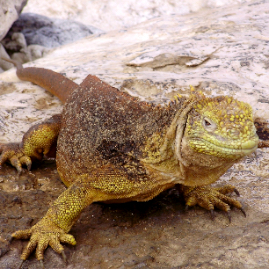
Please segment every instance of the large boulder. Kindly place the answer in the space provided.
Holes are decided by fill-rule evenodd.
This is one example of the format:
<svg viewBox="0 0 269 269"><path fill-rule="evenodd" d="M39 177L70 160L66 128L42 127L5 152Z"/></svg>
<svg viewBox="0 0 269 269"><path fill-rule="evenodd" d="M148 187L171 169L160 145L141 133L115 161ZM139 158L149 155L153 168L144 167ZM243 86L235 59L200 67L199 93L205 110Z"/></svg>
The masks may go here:
<svg viewBox="0 0 269 269"><path fill-rule="evenodd" d="M23 8L26 4L28 0L0 0L0 41L3 39L13 23L13 22L17 20Z"/></svg>
<svg viewBox="0 0 269 269"><path fill-rule="evenodd" d="M0 41L4 38L12 25L18 18L22 10L26 4L28 0L0 0ZM6 62L6 63L2 62L0 65L0 71L9 69L13 66L11 64ZM0 56L8 57L8 55L5 49L0 42Z"/></svg>
<svg viewBox="0 0 269 269"><path fill-rule="evenodd" d="M14 39L14 34L19 33L23 34L27 45L39 45L48 48L53 48L62 45L70 43L82 38L90 35L94 33L101 33L95 27L87 26L81 23L70 20L63 19L51 18L37 14L33 13L22 13L12 26L3 42L2 42L9 51L17 51L24 47L24 44L20 45L17 41L14 46L10 40Z"/></svg>

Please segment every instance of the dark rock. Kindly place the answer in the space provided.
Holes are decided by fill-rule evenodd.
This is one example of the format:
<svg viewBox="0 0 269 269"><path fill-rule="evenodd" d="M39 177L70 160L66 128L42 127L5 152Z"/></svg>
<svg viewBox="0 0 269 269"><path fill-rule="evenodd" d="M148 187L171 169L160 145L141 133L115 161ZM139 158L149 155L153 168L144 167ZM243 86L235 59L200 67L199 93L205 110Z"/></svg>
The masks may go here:
<svg viewBox="0 0 269 269"><path fill-rule="evenodd" d="M40 15L32 13L24 13L20 15L19 19L15 22L5 38L2 43L7 50L18 51L22 48L9 45L13 34L18 32L22 33L25 37L27 45L37 44L49 48L53 48L65 44L69 43L87 36L92 34L98 30L93 27L86 26L78 22L68 20L58 19L53 19Z"/></svg>

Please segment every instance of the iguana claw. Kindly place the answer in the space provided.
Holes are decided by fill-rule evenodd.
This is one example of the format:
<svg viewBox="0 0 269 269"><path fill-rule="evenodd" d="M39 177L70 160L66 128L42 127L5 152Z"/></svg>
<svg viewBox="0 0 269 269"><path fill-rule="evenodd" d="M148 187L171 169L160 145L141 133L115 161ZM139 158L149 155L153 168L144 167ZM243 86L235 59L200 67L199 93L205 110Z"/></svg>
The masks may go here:
<svg viewBox="0 0 269 269"><path fill-rule="evenodd" d="M23 264L24 264L25 260L22 260L20 265L19 268L20 269L21 269Z"/></svg>
<svg viewBox="0 0 269 269"><path fill-rule="evenodd" d="M40 268L45 269L44 262L43 260L39 260L40 266ZM66 263L66 256L63 250L62 252L61 255L62 253L62 258L63 258L65 265ZM20 265L18 269L21 269L23 265L26 260L22 260Z"/></svg>
<svg viewBox="0 0 269 269"><path fill-rule="evenodd" d="M42 266L39 268L45 269L44 263L43 260L38 261L40 262L40 266ZM26 260L22 260L21 264L20 265L19 269L21 269L25 261Z"/></svg>
<svg viewBox="0 0 269 269"><path fill-rule="evenodd" d="M246 217L246 213L243 208L238 209L242 212L245 217Z"/></svg>

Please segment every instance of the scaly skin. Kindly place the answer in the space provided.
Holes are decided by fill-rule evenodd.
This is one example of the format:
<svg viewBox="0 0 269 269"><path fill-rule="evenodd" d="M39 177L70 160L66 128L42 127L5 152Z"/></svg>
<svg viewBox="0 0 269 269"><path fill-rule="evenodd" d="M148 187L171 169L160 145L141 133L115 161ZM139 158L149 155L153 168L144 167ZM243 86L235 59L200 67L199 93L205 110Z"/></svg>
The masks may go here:
<svg viewBox="0 0 269 269"><path fill-rule="evenodd" d="M188 98L179 97L167 106L156 105L141 101L108 85L90 74L79 87L71 81L67 92L64 91L69 80L54 72L37 68L25 69L17 65L18 77L38 83L41 77L42 86L54 93L57 88L57 94L63 101L67 100L62 114L30 129L25 135L20 145L9 144L1 146L1 162L10 161L20 172L22 164L30 168L32 160L39 159L53 151L57 139L57 152L56 156L57 168L61 179L68 187L53 204L43 219L30 229L17 231L12 236L16 238L30 238L30 242L22 253L21 259L26 260L35 247L37 260L44 260L43 252L49 244L57 253L64 253L60 242L75 244L75 239L68 233L84 208L95 201L112 202L143 201L150 200L161 192L174 186L180 184L187 206L199 205L211 211L216 207L229 213L231 205L242 209L241 203L225 195L235 190L233 186L225 186L221 188L213 188L208 185L216 181L237 161L256 150L259 141L253 121L251 107L247 104L235 100L231 97L218 97L208 98L201 94L193 94ZM54 81L53 87L44 85L48 74L50 83ZM61 81L66 82L63 88Z"/></svg>

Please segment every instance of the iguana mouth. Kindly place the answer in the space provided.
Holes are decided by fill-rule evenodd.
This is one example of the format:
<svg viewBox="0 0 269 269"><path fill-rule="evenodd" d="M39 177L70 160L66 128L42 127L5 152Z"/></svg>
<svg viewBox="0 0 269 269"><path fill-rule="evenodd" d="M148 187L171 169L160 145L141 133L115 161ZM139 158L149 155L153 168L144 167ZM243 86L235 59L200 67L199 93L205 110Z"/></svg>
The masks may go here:
<svg viewBox="0 0 269 269"><path fill-rule="evenodd" d="M226 157L243 156L248 155L252 153L257 149L259 140L257 136L255 135L248 140L242 143L237 144L227 143L219 143L218 145L207 140L202 138L190 138L189 142L191 147L196 151L207 154L222 157Z"/></svg>

